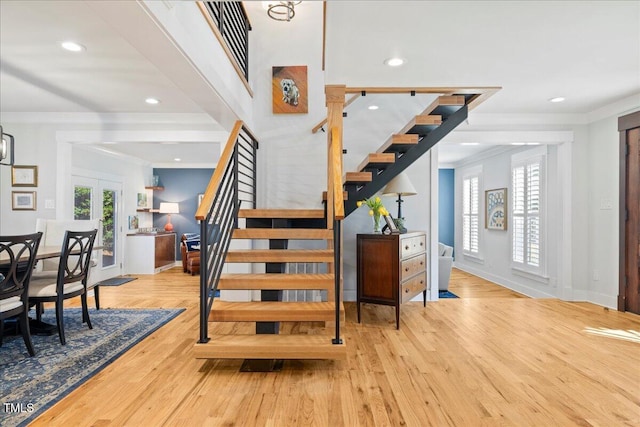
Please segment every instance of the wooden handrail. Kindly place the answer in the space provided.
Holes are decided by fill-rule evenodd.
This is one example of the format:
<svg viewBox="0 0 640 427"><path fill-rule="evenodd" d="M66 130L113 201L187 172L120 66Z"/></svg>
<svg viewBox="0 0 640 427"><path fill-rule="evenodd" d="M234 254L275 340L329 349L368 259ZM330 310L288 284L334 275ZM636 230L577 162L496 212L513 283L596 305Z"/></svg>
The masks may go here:
<svg viewBox="0 0 640 427"><path fill-rule="evenodd" d="M197 209L195 217L196 219L201 221L205 219L210 210L227 165L231 160L239 134L243 126L243 121L236 121L233 129L230 134L225 147L212 176L208 184L201 202Z"/></svg>
<svg viewBox="0 0 640 427"><path fill-rule="evenodd" d="M364 93L375 94L400 94L404 93L409 94L430 94L451 95L455 94L464 95L474 94L476 96L471 99L468 104L468 110L470 111L479 105L501 89L501 87L494 87L345 87L345 93L355 94L351 98L344 103L344 109ZM312 128L312 133L316 133L327 123L328 119L326 118Z"/></svg>

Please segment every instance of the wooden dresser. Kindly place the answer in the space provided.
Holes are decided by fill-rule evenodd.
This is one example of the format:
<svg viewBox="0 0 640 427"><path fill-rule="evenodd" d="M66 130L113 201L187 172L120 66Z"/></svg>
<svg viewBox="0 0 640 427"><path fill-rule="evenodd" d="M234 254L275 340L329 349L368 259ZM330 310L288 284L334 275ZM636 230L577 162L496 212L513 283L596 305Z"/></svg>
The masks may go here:
<svg viewBox="0 0 640 427"><path fill-rule="evenodd" d="M389 235L379 234L357 234L357 318L360 323L360 303L370 303L395 306L396 314L396 325L399 330L400 304L411 300L422 291L426 307L426 232L408 232L410 233Z"/></svg>

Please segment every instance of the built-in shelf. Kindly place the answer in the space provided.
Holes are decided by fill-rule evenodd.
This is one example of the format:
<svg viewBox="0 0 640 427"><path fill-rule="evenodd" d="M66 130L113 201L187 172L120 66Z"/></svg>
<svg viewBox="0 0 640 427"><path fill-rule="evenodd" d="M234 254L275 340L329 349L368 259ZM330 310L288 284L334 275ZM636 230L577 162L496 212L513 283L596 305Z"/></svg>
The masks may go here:
<svg viewBox="0 0 640 427"><path fill-rule="evenodd" d="M163 191L164 189L164 187L162 186L145 186L145 189L157 191Z"/></svg>

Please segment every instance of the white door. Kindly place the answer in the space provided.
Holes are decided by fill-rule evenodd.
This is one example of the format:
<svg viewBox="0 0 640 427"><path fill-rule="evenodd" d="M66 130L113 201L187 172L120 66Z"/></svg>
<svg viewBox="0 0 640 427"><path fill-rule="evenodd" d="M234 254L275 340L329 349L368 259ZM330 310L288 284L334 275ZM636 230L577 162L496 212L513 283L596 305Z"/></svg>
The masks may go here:
<svg viewBox="0 0 640 427"><path fill-rule="evenodd" d="M72 176L73 188L73 220L99 219L101 223L95 245L102 247L101 256L97 258L98 264L92 273L94 280L98 281L117 276L122 275L123 271L122 264L123 243L122 212L122 183L78 176Z"/></svg>

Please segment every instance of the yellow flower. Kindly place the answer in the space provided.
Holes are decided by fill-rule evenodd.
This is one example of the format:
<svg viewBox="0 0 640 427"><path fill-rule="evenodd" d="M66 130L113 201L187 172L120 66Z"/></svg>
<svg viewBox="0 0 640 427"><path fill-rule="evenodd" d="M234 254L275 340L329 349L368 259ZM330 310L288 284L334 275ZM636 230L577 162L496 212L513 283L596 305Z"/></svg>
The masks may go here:
<svg viewBox="0 0 640 427"><path fill-rule="evenodd" d="M370 208L369 213L370 216L377 215L389 215L387 210L382 203L380 197L376 196L375 198L371 198L357 201L357 207L362 207L360 206L365 205Z"/></svg>

